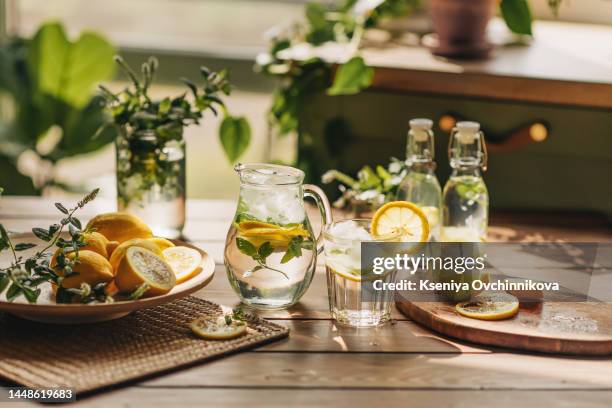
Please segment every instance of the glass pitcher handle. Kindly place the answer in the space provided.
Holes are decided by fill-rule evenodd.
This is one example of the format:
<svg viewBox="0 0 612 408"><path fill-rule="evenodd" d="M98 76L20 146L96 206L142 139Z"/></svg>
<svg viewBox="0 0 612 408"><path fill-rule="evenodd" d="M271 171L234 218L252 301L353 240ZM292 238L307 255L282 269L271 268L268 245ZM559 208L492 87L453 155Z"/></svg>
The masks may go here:
<svg viewBox="0 0 612 408"><path fill-rule="evenodd" d="M321 231L318 236L316 241L317 243L317 253L320 254L323 249L323 236L322 232L325 227L332 222L332 216L331 207L328 199L326 195L323 190L318 187L314 185L308 184L303 185L304 194L304 198L312 198L316 203L321 215L322 220L322 224Z"/></svg>

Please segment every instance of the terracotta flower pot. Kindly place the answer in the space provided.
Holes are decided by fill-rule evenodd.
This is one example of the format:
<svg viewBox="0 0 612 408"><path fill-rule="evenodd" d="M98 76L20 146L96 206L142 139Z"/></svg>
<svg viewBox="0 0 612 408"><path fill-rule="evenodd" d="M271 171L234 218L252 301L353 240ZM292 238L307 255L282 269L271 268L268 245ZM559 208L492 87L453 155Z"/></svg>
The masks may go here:
<svg viewBox="0 0 612 408"><path fill-rule="evenodd" d="M428 0L428 8L434 30L437 35L437 43L431 50L436 55L457 58L477 58L486 57L494 46L486 40L486 29L489 21L493 15L497 4L497 0Z"/></svg>

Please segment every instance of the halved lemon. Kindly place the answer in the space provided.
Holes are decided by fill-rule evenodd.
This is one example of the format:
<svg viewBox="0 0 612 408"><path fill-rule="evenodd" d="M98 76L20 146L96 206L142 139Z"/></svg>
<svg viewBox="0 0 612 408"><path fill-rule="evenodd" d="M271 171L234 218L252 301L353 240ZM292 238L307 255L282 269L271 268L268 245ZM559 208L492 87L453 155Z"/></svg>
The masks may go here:
<svg viewBox="0 0 612 408"><path fill-rule="evenodd" d="M176 283L178 284L188 280L199 272L201 268L202 255L195 249L183 246L173 246L163 250L163 254L166 260L173 270L176 276Z"/></svg>
<svg viewBox="0 0 612 408"><path fill-rule="evenodd" d="M152 296L161 295L169 292L176 284L176 277L171 267L162 257L147 249L137 246L133 246L128 248L118 267L115 278L115 283L121 292L132 292L145 284L149 287L143 296Z"/></svg>
<svg viewBox="0 0 612 408"><path fill-rule="evenodd" d="M227 324L224 317L214 318L213 318L207 316L198 318L191 322L190 327L193 332L200 337L209 340L225 340L235 338L245 334L247 330L247 326L246 322L234 320L232 319L230 324Z"/></svg>
<svg viewBox="0 0 612 408"><path fill-rule="evenodd" d="M484 292L467 301L458 303L455 308L458 313L466 317L483 320L501 320L510 318L516 315L519 310L519 302L517 298L509 293L501 292Z"/></svg>
<svg viewBox="0 0 612 408"><path fill-rule="evenodd" d="M118 269L120 263L125 256L128 249L132 247L139 247L147 249L158 255L162 255L162 253L158 246L153 242L148 239L143 239L137 238L125 241L119 245L115 249L112 253L109 259L111 265L115 271Z"/></svg>
<svg viewBox="0 0 612 408"><path fill-rule="evenodd" d="M384 205L377 210L374 215L371 224L371 232L374 237L379 236L385 236L399 234L398 240L402 242L425 242L428 240L430 227L426 216L419 207L409 202L403 201L393 201Z"/></svg>
<svg viewBox="0 0 612 408"><path fill-rule="evenodd" d="M147 238L147 241L154 243L161 251L163 251L168 248L176 246L175 245L175 244L169 240L165 238L159 237L150 237L152 238Z"/></svg>

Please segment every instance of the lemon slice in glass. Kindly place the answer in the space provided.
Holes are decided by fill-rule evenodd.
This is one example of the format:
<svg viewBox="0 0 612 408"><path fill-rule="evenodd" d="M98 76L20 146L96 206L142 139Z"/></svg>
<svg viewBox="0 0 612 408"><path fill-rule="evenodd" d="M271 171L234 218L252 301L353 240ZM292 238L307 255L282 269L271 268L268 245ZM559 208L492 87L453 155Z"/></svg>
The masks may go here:
<svg viewBox="0 0 612 408"><path fill-rule="evenodd" d="M501 320L510 318L516 315L519 310L519 300L514 296L504 292L484 292L467 301L458 303L455 308L458 313L466 317L483 320Z"/></svg>
<svg viewBox="0 0 612 408"><path fill-rule="evenodd" d="M394 201L386 204L379 208L374 215L371 224L371 232L373 236L378 237L394 235L398 235L398 240L402 242L416 242L420 243L428 241L429 235L429 223L426 216L419 207L409 202L403 201Z"/></svg>
<svg viewBox="0 0 612 408"><path fill-rule="evenodd" d="M191 322L190 327L195 334L204 339L211 340L224 340L236 338L246 333L247 329L247 325L246 322L231 319L229 325L224 317L214 318L206 316L198 318Z"/></svg>
<svg viewBox="0 0 612 408"><path fill-rule="evenodd" d="M183 246L173 246L175 247L170 247L163 250L163 254L166 260L176 275L176 283L178 284L186 281L198 273L201 269L202 256L196 249Z"/></svg>

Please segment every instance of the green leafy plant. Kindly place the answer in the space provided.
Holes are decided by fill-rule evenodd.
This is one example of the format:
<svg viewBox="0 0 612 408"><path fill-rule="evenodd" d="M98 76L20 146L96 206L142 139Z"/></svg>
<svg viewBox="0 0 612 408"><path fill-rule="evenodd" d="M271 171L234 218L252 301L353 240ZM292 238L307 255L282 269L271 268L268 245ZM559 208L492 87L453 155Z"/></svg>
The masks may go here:
<svg viewBox="0 0 612 408"><path fill-rule="evenodd" d="M314 169L310 168L310 163L321 158L319 153L323 150L327 150L327 146L319 146L323 141L300 132L299 117L311 97L323 93L334 96L355 94L370 86L374 73L373 69L367 66L359 51L365 30L378 24L382 19L404 16L420 5L420 0L344 0L342 1L322 4L317 2L308 3L305 8L305 17L303 21L279 30L271 36L271 42L269 52L259 55L257 61L259 70L280 79L268 117L269 129L274 136L284 137L290 134L298 134L298 152L297 163L292 163L303 169L311 181L318 177Z"/></svg>
<svg viewBox="0 0 612 408"><path fill-rule="evenodd" d="M99 34L85 31L74 41L70 41L60 23L53 22L43 24L31 39L13 38L0 51L0 90L6 95L4 112L9 112L7 120L0 126L0 180L11 193L40 193L49 186L65 186L55 178L53 168L60 160L96 151L111 142L117 136L113 128L106 128L101 132L97 131L111 119L104 111L103 97L94 95L95 84L110 77L114 70L112 58L115 52L113 46ZM29 174L32 180L18 172L16 165L17 158L26 151L39 162L40 174Z"/></svg>
<svg viewBox="0 0 612 408"><path fill-rule="evenodd" d="M114 58L130 80L130 85L118 92L113 92L103 85L99 86L106 99L106 104L114 120L114 126L118 129L120 136L117 140L117 166L118 198L125 207L132 201L140 202L147 192L158 189L166 195L178 196L182 193L181 166L168 152L172 146L182 146L184 128L201 122L205 113L209 111L216 115L221 111L224 117L219 130L220 140L228 159L233 163L244 153L250 142L251 133L249 124L244 117L237 117L230 115L221 97L230 95L231 89L227 71L214 72L204 67L199 69L204 83L200 86L185 78L180 79L187 86L187 91L177 96L154 100L149 94L150 87L154 80L158 65L157 60L152 57L141 66L140 76L120 57Z"/></svg>
<svg viewBox="0 0 612 408"><path fill-rule="evenodd" d="M323 94L333 96L357 94L371 85L374 73L373 69L367 65L360 53L365 31L369 28L378 27L383 20L400 18L421 7L423 2L419 0L344 0L333 2L311 2L306 4L303 21L274 30L271 36L269 51L257 57L257 68L262 72L280 79L268 117L271 137L283 137L293 133L298 135L298 155L294 164L304 170L311 183L321 175L317 171L322 160L328 168L340 165L334 159L335 145L349 143L353 134L342 122L341 118L330 119L320 137L305 133L300 126L300 116L313 96ZM531 34L532 17L527 0L501 0L500 5L501 14L510 30L519 34ZM548 0L550 7L556 12L562 0ZM313 166L316 161L319 165Z"/></svg>
<svg viewBox="0 0 612 408"><path fill-rule="evenodd" d="M500 0L500 13L506 24L511 31L517 34L528 35L532 35L532 25L533 19L528 0ZM548 0L548 5L556 16L563 0Z"/></svg>
<svg viewBox="0 0 612 408"><path fill-rule="evenodd" d="M36 303L41 291L39 286L44 283L51 282L58 286L56 297L57 303L71 303L75 295L80 297L82 303L89 303L95 301L109 301L104 292L105 284L99 284L94 287L84 284L79 288L66 289L61 286L62 280L75 274L72 269L79 261L78 255L79 249L85 246L81 222L74 214L96 198L99 190L95 189L78 202L75 207L69 209L60 203L55 204L62 217L58 223L51 224L48 228L37 227L32 229L32 233L42 242L41 249L37 250L35 254L25 258L19 253L39 246L39 244L30 242L13 243L5 227L0 223L0 252L9 251L12 259L9 265L0 267L0 295L6 291L5 296L7 301L11 302L23 295L29 303ZM57 249L56 261L58 265L54 268L50 267L50 249ZM68 229L68 238L64 238L63 233ZM62 274L56 273L59 269L63 270ZM74 256L68 257L68 253L74 253Z"/></svg>
<svg viewBox="0 0 612 408"><path fill-rule="evenodd" d="M385 168L379 164L374 171L370 166L365 166L357 173L357 177L354 178L338 170L330 170L322 176L322 182L326 184L334 182L338 182L342 196L334 202L334 206L340 208L344 208L350 205L372 209L376 208L384 203L395 199L399 185L407 173L407 168L405 162L392 158L390 164Z"/></svg>
<svg viewBox="0 0 612 408"><path fill-rule="evenodd" d="M152 130L161 145L172 140L183 140L183 129L187 126L200 123L206 111L210 111L215 115L222 111L224 116L219 133L222 145L229 160L233 163L244 153L250 142L250 128L245 118L230 115L221 97L230 95L231 89L227 71L214 72L205 67L199 68L204 84L200 87L187 78L179 78L188 88L192 101L186 92L174 97L166 97L160 100L153 100L149 94L150 87L154 80L158 65L157 59L152 57L141 66L140 76L120 57L116 55L115 60L127 75L132 84L116 94L101 84L100 88L106 98L107 105L117 126L129 130L131 134L144 130Z"/></svg>

